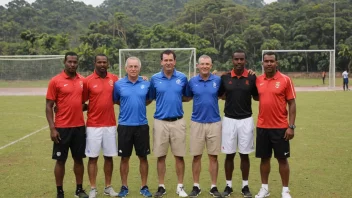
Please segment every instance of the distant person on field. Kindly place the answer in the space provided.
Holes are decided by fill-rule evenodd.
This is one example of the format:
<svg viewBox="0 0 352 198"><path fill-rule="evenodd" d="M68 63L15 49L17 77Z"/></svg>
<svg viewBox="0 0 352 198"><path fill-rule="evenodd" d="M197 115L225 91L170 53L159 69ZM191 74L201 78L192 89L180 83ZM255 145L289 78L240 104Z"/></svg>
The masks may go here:
<svg viewBox="0 0 352 198"><path fill-rule="evenodd" d="M135 57L129 57L126 61L125 69L127 74L126 76L118 81L114 83L113 99L115 103L120 105L120 109L118 123L118 154L121 158L120 165L120 173L122 184L118 197L126 197L129 192L127 179L129 170L129 161L134 146L136 154L139 159L139 169L141 176L141 183L140 194L145 197L152 197L152 196L147 185L148 169L148 162L147 157L150 153L150 146L149 127L146 112L146 105L150 104L151 100L149 100L148 96L150 85L150 81L142 80L146 78L139 76L141 69L141 62L139 58Z"/></svg>
<svg viewBox="0 0 352 198"><path fill-rule="evenodd" d="M348 91L349 90L348 85L348 80L349 82L348 77L348 73L346 68L345 70L342 74L343 80L343 89L344 91Z"/></svg>
<svg viewBox="0 0 352 198"><path fill-rule="evenodd" d="M192 167L193 179L194 182L192 191L189 195L189 197L196 197L201 193L200 182L201 160L204 148L206 145L209 162L209 171L211 180L211 184L209 193L214 197L221 197L216 185L217 184L218 170L218 161L217 157L221 150L221 118L219 113L218 98L218 92L220 85L220 77L210 73L212 66L212 59L206 55L201 55L199 59L197 66L199 73L198 75L190 79L187 87L186 96L193 98L193 108L190 129L190 153L193 157Z"/></svg>
<svg viewBox="0 0 352 198"><path fill-rule="evenodd" d="M325 83L325 81L326 73L324 69L322 73L322 79L324 85Z"/></svg>
<svg viewBox="0 0 352 198"><path fill-rule="evenodd" d="M68 156L69 148L71 151L72 157L74 161L74 166L73 168L77 185L75 195L81 198L88 198L88 196L83 189L82 185L83 181L84 169L83 158L85 157L86 135L84 119L82 109L82 102L83 84L84 78L76 72L78 65L78 55L73 52L67 52L65 55L64 62L65 68L62 72L51 79L49 83L46 98L46 115L50 130L50 135L53 142L53 148L52 159L56 159L56 164L54 169L54 173L56 181L57 191L57 198L64 198L63 181L65 173L65 164ZM57 107L54 121L53 108L54 104Z"/></svg>
<svg viewBox="0 0 352 198"><path fill-rule="evenodd" d="M153 75L151 79L150 98L156 100L156 110L154 114L153 143L153 150L155 157L157 157L158 189L154 196L157 197L161 197L166 194L165 181L164 181L166 170L166 166L165 161L169 145L171 146L171 150L175 158L176 164L175 163L178 185L177 183L176 194L181 197L186 197L188 196L184 189L183 183L185 167L184 157L186 153L186 123L183 117L184 112L183 111L182 103L188 81L186 75L180 72L175 69L176 61L176 54L170 50L165 50L160 54L162 68L161 71Z"/></svg>
<svg viewBox="0 0 352 198"><path fill-rule="evenodd" d="M259 93L259 112L257 124L256 149L256 157L261 159L260 170L262 186L255 198L262 198L270 196L268 184L269 175L271 168L270 162L272 155L272 150L274 150L274 156L277 160L279 165L279 171L283 187L281 197L284 198L291 198L289 187L289 180L290 170L287 158L290 158L290 140L294 138L296 111L296 105L295 100L296 96L293 84L291 79L277 70L277 55L272 52L266 52L263 56L263 60L264 74L259 76L256 81L256 85Z"/></svg>
<svg viewBox="0 0 352 198"><path fill-rule="evenodd" d="M258 93L256 85L256 76L252 75L252 71L250 71L245 68L246 60L246 55L244 51L240 50L236 50L232 55L233 70L221 76L221 84L219 92L219 96L225 94L226 100L225 98L224 116L222 122L222 136L221 151L226 154L225 163L225 168L226 186L223 193L223 197L229 197L233 192L232 183L232 179L234 168L234 159L237 151L238 152L241 160L242 184L241 192L244 197L252 197L249 187L248 178L249 180L250 163L249 154L254 151L254 122L252 116L252 98L258 101Z"/></svg>
<svg viewBox="0 0 352 198"><path fill-rule="evenodd" d="M104 161L105 184L104 195L115 196L119 195L112 189L111 182L113 167L113 156L117 156L116 137L116 122L114 109L114 105L112 100L113 86L114 82L118 80L117 76L108 72L107 71L109 66L108 57L104 54L99 54L95 56L94 63L95 67L95 71L84 80L84 87L83 96L84 102L89 101L87 116L87 127L86 129L87 133L85 153L89 158L88 165L88 172L91 189L89 194L89 198L95 198L97 194L96 183L96 179L98 170L97 163L101 148L103 149Z"/></svg>

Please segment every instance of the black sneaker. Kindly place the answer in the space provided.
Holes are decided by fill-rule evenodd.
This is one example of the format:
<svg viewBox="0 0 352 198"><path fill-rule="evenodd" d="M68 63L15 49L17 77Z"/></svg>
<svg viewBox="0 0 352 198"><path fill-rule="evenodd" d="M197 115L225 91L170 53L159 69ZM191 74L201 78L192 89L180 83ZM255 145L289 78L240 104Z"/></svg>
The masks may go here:
<svg viewBox="0 0 352 198"><path fill-rule="evenodd" d="M248 185L247 185L242 188L242 192L241 192L244 198L252 198L252 194L250 192Z"/></svg>
<svg viewBox="0 0 352 198"><path fill-rule="evenodd" d="M217 188L218 187L213 187L214 188L211 188L210 192L209 192L211 196L212 194L212 196L217 198L221 197L221 192L220 194Z"/></svg>
<svg viewBox="0 0 352 198"><path fill-rule="evenodd" d="M78 189L77 191L76 189L75 197L82 198L89 198L89 197L83 189Z"/></svg>
<svg viewBox="0 0 352 198"><path fill-rule="evenodd" d="M64 194L62 193L58 194L57 193L57 198L64 198Z"/></svg>
<svg viewBox="0 0 352 198"><path fill-rule="evenodd" d="M163 197L164 194L166 194L166 189L164 187L160 186L159 185L158 190L154 195L155 198L159 198Z"/></svg>
<svg viewBox="0 0 352 198"><path fill-rule="evenodd" d="M223 193L223 197L228 197L232 194L230 193L233 193L233 189L231 188L232 187L226 186Z"/></svg>
<svg viewBox="0 0 352 198"><path fill-rule="evenodd" d="M193 186L192 192L189 194L189 197L199 197L197 196L201 194L201 189L196 186Z"/></svg>

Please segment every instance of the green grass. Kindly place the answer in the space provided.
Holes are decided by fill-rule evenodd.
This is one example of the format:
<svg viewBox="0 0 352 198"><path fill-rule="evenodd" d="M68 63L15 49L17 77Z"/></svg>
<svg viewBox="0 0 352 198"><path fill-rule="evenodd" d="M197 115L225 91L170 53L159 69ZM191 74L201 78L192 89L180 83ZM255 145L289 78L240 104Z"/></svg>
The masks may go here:
<svg viewBox="0 0 352 198"><path fill-rule="evenodd" d="M293 197L334 197L348 197L352 193L351 184L352 172L350 171L352 163L351 151L352 127L350 120L352 97L352 92L299 92L297 96L297 108L296 135L291 144L292 156L289 160L291 169L290 187ZM56 192L53 172L54 162L51 158L52 145L47 128L27 138L0 151L0 173L1 183L0 187L1 197L54 197ZM39 129L47 126L44 112L45 100L43 96L9 97L1 96L0 102L0 147L5 145ZM130 164L129 182L130 193L129 197L141 197L138 190L140 185L139 166L138 159L133 152ZM167 172L165 181L168 192L167 197L176 197L175 188L177 183L173 157L169 154L167 158ZM280 197L281 183L276 160L273 159L269 183L272 198ZM254 195L260 188L259 160L251 154L250 188ZM72 159L68 159L64 184L65 194L69 197L73 196L75 181L72 169ZM207 193L210 186L210 178L207 168L208 160L205 154L202 160L201 185L203 192L200 197L210 197ZM157 184L156 159L152 153L149 158L149 171L148 184L152 192L156 191ZM235 192L231 197L240 198L241 173L239 167L239 160L236 156L233 182ZM188 153L185 159L186 167L185 180L186 192L190 191L193 183L191 168L192 158ZM225 186L224 171L224 157L222 153L219 157L219 170L218 187L222 191ZM120 159L116 156L113 179L113 185L116 191L120 187L119 164ZM102 191L104 184L102 157L99 161L98 182L99 197L102 197ZM192 103L184 103L185 120L189 121L192 107ZM155 107L154 101L148 108L148 118L152 130L152 117ZM89 190L88 174L84 174L84 187ZM258 104L254 101L253 106L254 114L255 119L257 115ZM223 101L220 101L220 108L223 109ZM189 141L187 145L189 151Z"/></svg>

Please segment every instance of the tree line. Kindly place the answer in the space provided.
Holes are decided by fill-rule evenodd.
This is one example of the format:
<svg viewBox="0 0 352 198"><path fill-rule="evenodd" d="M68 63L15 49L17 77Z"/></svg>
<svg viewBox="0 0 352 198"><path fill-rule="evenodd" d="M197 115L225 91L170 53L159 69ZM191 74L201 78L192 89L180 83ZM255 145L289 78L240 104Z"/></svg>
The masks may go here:
<svg viewBox="0 0 352 198"><path fill-rule="evenodd" d="M5 6L0 6L0 55L63 54L68 50L75 50L80 56L80 67L84 70L92 70L93 54L102 53L107 54L113 64L118 64L118 50L124 48L197 48L197 55L206 54L213 58L216 69L223 70L230 68L232 52L237 49L244 49L247 53L247 60L249 68L260 69L261 50L288 49L334 49L334 5L332 0L283 0L267 5L261 0L106 0L99 6L95 7L71 0L36 0L32 5L23 0L13 0ZM336 71L342 71L347 67L352 68L352 0L335 0L336 4ZM285 71L316 71L328 70L329 62L329 53L281 53L280 58L280 68Z"/></svg>

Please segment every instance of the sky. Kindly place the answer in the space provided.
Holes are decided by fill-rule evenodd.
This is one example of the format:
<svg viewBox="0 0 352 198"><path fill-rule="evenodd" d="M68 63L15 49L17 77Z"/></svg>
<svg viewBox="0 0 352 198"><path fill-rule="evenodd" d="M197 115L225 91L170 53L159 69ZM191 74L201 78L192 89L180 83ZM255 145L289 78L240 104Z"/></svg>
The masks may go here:
<svg viewBox="0 0 352 198"><path fill-rule="evenodd" d="M85 2L85 4L96 6L100 5L104 0L74 0L77 1L81 1ZM7 3L11 1L12 0L0 0L0 5L5 6ZM267 3L275 2L277 0L263 0ZM25 0L30 3L31 3L35 1L36 0Z"/></svg>

